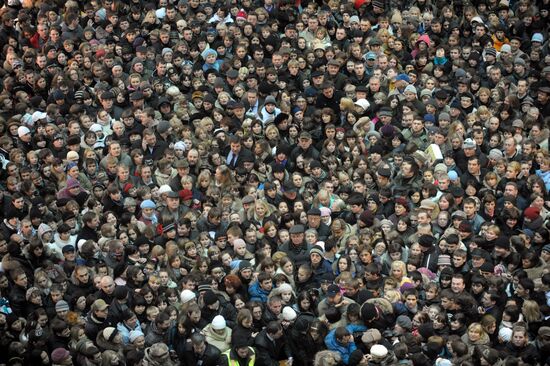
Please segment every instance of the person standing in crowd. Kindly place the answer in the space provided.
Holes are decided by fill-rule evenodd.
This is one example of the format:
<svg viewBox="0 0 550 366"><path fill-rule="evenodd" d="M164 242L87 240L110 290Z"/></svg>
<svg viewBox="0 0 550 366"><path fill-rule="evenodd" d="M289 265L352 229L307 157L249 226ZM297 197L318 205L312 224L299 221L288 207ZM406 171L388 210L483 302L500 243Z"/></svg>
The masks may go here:
<svg viewBox="0 0 550 366"><path fill-rule="evenodd" d="M550 18L548 1L455 2L373 0L279 1L120 0L8 1L0 4L0 250L0 364L157 365L290 366L349 365L550 364L550 154Z"/></svg>

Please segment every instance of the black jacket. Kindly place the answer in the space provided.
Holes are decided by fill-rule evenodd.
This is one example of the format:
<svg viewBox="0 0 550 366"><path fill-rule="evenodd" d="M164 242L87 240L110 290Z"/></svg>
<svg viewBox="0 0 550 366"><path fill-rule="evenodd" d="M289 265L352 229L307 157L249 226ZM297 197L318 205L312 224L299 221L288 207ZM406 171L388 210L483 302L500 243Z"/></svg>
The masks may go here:
<svg viewBox="0 0 550 366"><path fill-rule="evenodd" d="M26 304L27 303L26 298L26 289L19 286L15 285L10 292L8 297L10 302L11 309L13 310L13 313L19 317L24 317L25 319L28 314L25 314Z"/></svg>
<svg viewBox="0 0 550 366"><path fill-rule="evenodd" d="M220 363L220 357L221 353L217 348L211 345L207 344L205 350L202 355L198 355L194 352L193 347L191 342L188 342L185 347L185 351L183 355L178 355L181 361L183 361L183 365L187 365L189 366L193 365L212 366L218 366Z"/></svg>
<svg viewBox="0 0 550 366"><path fill-rule="evenodd" d="M290 242L283 244L280 248L281 251L287 253L288 257L292 260L297 269L301 265L307 263L309 260L309 253L311 246L304 242L300 246L296 246Z"/></svg>
<svg viewBox="0 0 550 366"><path fill-rule="evenodd" d="M93 229L89 228L88 226L84 225L77 237L76 242L77 244L81 239L88 240L92 240L96 243L99 239L97 232Z"/></svg>
<svg viewBox="0 0 550 366"><path fill-rule="evenodd" d="M255 346L257 353L256 366L278 366L280 360L285 360L292 356L290 348L282 337L273 341L268 338L267 332L264 328L257 336L255 340Z"/></svg>
<svg viewBox="0 0 550 366"><path fill-rule="evenodd" d="M101 320L97 318L90 312L86 318L85 328L84 330L87 337L95 343L98 333L111 325L107 320Z"/></svg>

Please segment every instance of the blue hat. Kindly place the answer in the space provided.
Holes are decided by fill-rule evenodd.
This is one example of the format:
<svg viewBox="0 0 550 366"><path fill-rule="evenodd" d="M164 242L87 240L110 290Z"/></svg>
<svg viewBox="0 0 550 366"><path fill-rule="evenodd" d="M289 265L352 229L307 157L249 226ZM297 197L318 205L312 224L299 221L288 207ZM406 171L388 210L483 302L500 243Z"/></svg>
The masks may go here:
<svg viewBox="0 0 550 366"><path fill-rule="evenodd" d="M308 87L305 91L305 96L308 97L315 97L317 95L317 91L316 89L312 87Z"/></svg>
<svg viewBox="0 0 550 366"><path fill-rule="evenodd" d="M67 164L66 171L68 171L74 167L77 167L78 166L77 163L73 162L71 162Z"/></svg>
<svg viewBox="0 0 550 366"><path fill-rule="evenodd" d="M203 59L206 59L210 55L214 55L216 57L218 56L216 51L213 49L209 48L205 50L204 50L201 55Z"/></svg>
<svg viewBox="0 0 550 366"><path fill-rule="evenodd" d="M397 74L396 81L401 81L399 80L405 81L409 83L410 83L410 79L408 75L404 74L399 74L398 76Z"/></svg>
<svg viewBox="0 0 550 366"><path fill-rule="evenodd" d="M534 33L531 39L531 42L537 42L542 43L544 42L544 38L542 34L540 33Z"/></svg>
<svg viewBox="0 0 550 366"><path fill-rule="evenodd" d="M450 105L451 108L455 108L459 109L461 108L460 103L456 98L455 101L454 99Z"/></svg>
<svg viewBox="0 0 550 366"><path fill-rule="evenodd" d="M156 208L156 204L151 200L145 200L140 204L140 208L142 209L149 208L155 209Z"/></svg>
<svg viewBox="0 0 550 366"><path fill-rule="evenodd" d="M452 170L447 173L447 174L450 180L454 180L453 181L457 179L458 177L458 173L457 175L456 171Z"/></svg>
<svg viewBox="0 0 550 366"><path fill-rule="evenodd" d="M424 121L427 122L435 123L435 116L432 114L425 114L424 117Z"/></svg>
<svg viewBox="0 0 550 366"><path fill-rule="evenodd" d="M366 59L369 60L376 60L377 56L375 52L368 52L366 55Z"/></svg>

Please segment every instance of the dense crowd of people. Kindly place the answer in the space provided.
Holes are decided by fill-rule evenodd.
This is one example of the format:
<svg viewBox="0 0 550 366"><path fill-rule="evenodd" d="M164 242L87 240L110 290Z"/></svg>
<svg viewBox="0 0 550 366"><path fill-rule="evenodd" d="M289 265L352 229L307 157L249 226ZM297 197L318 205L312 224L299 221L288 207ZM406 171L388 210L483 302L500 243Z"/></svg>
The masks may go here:
<svg viewBox="0 0 550 366"><path fill-rule="evenodd" d="M435 0L85 0L4 0L0 9L0 259L0 365L357 366L550 365L550 156L548 150L550 104L549 0L513 0L447 1Z"/></svg>

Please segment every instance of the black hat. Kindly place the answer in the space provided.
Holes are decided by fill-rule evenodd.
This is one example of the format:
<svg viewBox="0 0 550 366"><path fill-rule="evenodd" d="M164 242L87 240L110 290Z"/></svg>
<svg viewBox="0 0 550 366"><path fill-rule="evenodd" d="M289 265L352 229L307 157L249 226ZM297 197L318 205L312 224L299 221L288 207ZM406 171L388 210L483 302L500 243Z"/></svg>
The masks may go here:
<svg viewBox="0 0 550 366"><path fill-rule="evenodd" d="M75 247L72 245L68 244L64 246L63 245L62 252L63 254L67 253L72 252L74 253L75 251Z"/></svg>
<svg viewBox="0 0 550 366"><path fill-rule="evenodd" d="M141 235L135 240L134 245L138 247L142 245L148 244L146 245L151 245L152 243L145 235Z"/></svg>
<svg viewBox="0 0 550 366"><path fill-rule="evenodd" d="M321 212L318 208L314 207L312 207L307 211L307 215L317 216L321 216Z"/></svg>
<svg viewBox="0 0 550 366"><path fill-rule="evenodd" d="M303 225L294 225L289 231L290 234L297 234L304 233L305 231L305 229Z"/></svg>
<svg viewBox="0 0 550 366"><path fill-rule="evenodd" d="M67 139L67 145L75 145L80 144L81 141L79 136L77 135L70 135Z"/></svg>
<svg viewBox="0 0 550 366"><path fill-rule="evenodd" d="M324 73L318 70L316 70L312 72L311 75L312 78L318 77L324 75Z"/></svg>
<svg viewBox="0 0 550 366"><path fill-rule="evenodd" d="M418 242L422 247L428 247L428 248L433 246L435 240L433 236L427 235L424 234L419 237Z"/></svg>
<svg viewBox="0 0 550 366"><path fill-rule="evenodd" d="M180 197L178 192L173 191L169 191L168 193L167 191L167 196L168 198L172 198L179 199Z"/></svg>
<svg viewBox="0 0 550 366"><path fill-rule="evenodd" d="M320 168L322 167L320 162L316 160L312 160L309 165L310 169Z"/></svg>
<svg viewBox="0 0 550 366"><path fill-rule="evenodd" d="M504 236L499 236L496 240L494 246L497 247L510 250L510 242L508 238Z"/></svg>
<svg viewBox="0 0 550 366"><path fill-rule="evenodd" d="M384 177L390 177L391 175L391 170L388 168L384 167L380 167L377 172L378 175Z"/></svg>
<svg viewBox="0 0 550 366"><path fill-rule="evenodd" d="M322 274L319 279L320 283L329 283L329 284L333 283L333 282L335 278L334 274L331 272L327 272L323 274Z"/></svg>
<svg viewBox="0 0 550 366"><path fill-rule="evenodd" d="M144 99L143 91L137 90L130 95L130 99L131 101L135 101L139 100Z"/></svg>
<svg viewBox="0 0 550 366"><path fill-rule="evenodd" d="M452 188L451 186L450 192L453 196L454 197L463 197L465 192L463 188L458 186L453 186Z"/></svg>
<svg viewBox="0 0 550 366"><path fill-rule="evenodd" d="M332 284L328 286L327 293L327 297L333 297L340 293L340 289L338 285L334 284Z"/></svg>
<svg viewBox="0 0 550 366"><path fill-rule="evenodd" d="M208 306L208 305L212 305L218 301L219 301L219 299L217 295L211 290L207 290L203 295L204 304Z"/></svg>
<svg viewBox="0 0 550 366"><path fill-rule="evenodd" d="M248 269L252 268L252 266L250 262L246 260L241 260L239 263L239 271L243 270L244 269Z"/></svg>
<svg viewBox="0 0 550 366"><path fill-rule="evenodd" d="M486 272L493 273L494 271L494 265L489 262L484 262L479 268L480 271L482 272Z"/></svg>
<svg viewBox="0 0 550 366"><path fill-rule="evenodd" d="M75 214L73 212L69 212L67 211L62 214L62 220L64 221L68 221L68 220L76 218Z"/></svg>
<svg viewBox="0 0 550 366"><path fill-rule="evenodd" d="M105 91L105 92L101 94L101 99L104 100L114 99L115 97L113 93L114 92L109 91Z"/></svg>
<svg viewBox="0 0 550 366"><path fill-rule="evenodd" d="M228 78L232 78L233 79L238 78L238 71L234 69L231 69L227 71L226 75Z"/></svg>

